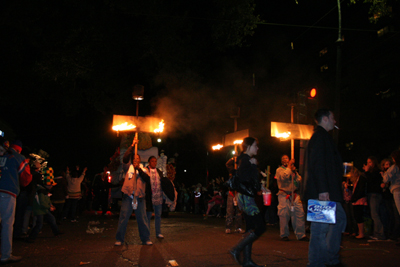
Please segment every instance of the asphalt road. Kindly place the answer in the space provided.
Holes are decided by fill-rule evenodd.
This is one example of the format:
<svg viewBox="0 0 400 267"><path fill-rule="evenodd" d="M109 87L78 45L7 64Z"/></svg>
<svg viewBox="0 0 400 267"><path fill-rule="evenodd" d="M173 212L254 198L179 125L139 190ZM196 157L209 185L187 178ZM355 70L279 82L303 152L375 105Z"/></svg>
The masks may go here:
<svg viewBox="0 0 400 267"><path fill-rule="evenodd" d="M14 241L13 254L24 257L21 262L6 266L123 266L161 267L171 266L170 261L175 261L181 267L214 266L238 266L228 253L228 249L237 243L241 236L240 234L225 234L225 219L211 217L204 221L202 216L182 213L170 213L170 217L162 219L162 229L165 239L159 240L155 239L154 223L152 219L151 238L154 244L153 246L143 246L139 240L136 220L133 216L129 223L124 246L114 246L115 236L118 220L117 216L104 216L87 213L82 215L77 223L65 222L59 228L66 233L57 237L53 237L49 226L45 224L41 233L35 243L31 244L18 240ZM280 241L278 226L268 227L266 233L253 244L253 259L256 263L271 266L307 266L308 242L296 241L293 233L291 233L290 242ZM341 253L343 263L347 266L400 266L400 247L395 245L395 242L388 241L369 243L365 240L357 240L344 236ZM88 227L104 228L102 233L87 233ZM89 222L99 222L99 225L89 225Z"/></svg>

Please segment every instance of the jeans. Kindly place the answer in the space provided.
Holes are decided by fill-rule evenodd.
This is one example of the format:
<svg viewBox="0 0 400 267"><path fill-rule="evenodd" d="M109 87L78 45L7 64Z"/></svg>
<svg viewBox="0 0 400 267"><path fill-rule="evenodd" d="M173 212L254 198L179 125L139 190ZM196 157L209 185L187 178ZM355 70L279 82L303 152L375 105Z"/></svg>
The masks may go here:
<svg viewBox="0 0 400 267"><path fill-rule="evenodd" d="M382 195L377 193L370 193L368 194L369 206L370 204L371 217L374 223L374 229L373 236L379 239L385 239L384 228L379 215L379 211L380 205L382 201Z"/></svg>
<svg viewBox="0 0 400 267"><path fill-rule="evenodd" d="M58 226L57 226L55 217L54 217L52 213L48 210L46 214L42 215L38 215L34 217L36 217L36 224L35 226L32 230L29 236L29 239L36 239L43 226L43 219L45 219L50 226L54 235L57 235L59 232Z"/></svg>
<svg viewBox="0 0 400 267"><path fill-rule="evenodd" d="M125 194L123 194L122 198L121 207L118 225L116 236L116 240L121 242L123 243L124 241L125 235L127 228L128 223L133 211L132 202L132 198Z"/></svg>
<svg viewBox="0 0 400 267"><path fill-rule="evenodd" d="M278 208L278 213L280 221L280 236L281 238L289 236L289 220L291 220L295 235L298 240L306 236L305 233L305 216L302 203L298 194L295 194L296 197L293 202L293 211L291 211L291 199L286 199L286 195L278 195L278 199L279 203Z"/></svg>
<svg viewBox="0 0 400 267"><path fill-rule="evenodd" d="M16 198L9 194L0 192L0 209L1 231L1 260L6 260L11 256L12 250L12 243L13 227L15 215L16 202Z"/></svg>
<svg viewBox="0 0 400 267"><path fill-rule="evenodd" d="M158 205L153 205L155 217L155 226L156 236L160 235L161 233L161 218L162 208L162 204ZM152 212L147 212L148 222L149 226L150 226L150 222L152 214Z"/></svg>
<svg viewBox="0 0 400 267"><path fill-rule="evenodd" d="M138 203L138 207L135 211L136 219L138 224L139 236L142 242L145 243L145 242L150 241L150 226L147 213L146 210L146 202L145 198L139 198L137 199Z"/></svg>
<svg viewBox="0 0 400 267"><path fill-rule="evenodd" d="M23 234L27 234L28 232L29 225L30 219L33 214L32 206L28 206L25 212L24 217L24 221L22 230ZM36 224L36 218L37 217L33 216L32 225L32 230Z"/></svg>
<svg viewBox="0 0 400 267"><path fill-rule="evenodd" d="M342 233L345 229L346 225L346 215L342 206L340 202L336 202L336 224L329 224L325 223L311 222L311 233L309 245L308 261L308 266L317 267L325 267L325 264L330 265L335 265L340 263L339 253L341 241Z"/></svg>

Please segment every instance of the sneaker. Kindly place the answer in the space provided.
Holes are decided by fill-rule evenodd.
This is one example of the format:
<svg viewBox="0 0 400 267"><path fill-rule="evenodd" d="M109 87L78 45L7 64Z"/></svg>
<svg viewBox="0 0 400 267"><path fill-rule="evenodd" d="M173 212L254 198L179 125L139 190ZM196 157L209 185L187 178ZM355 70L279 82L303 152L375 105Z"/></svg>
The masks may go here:
<svg viewBox="0 0 400 267"><path fill-rule="evenodd" d="M164 236L162 234L158 234L156 237L160 239L164 239Z"/></svg>
<svg viewBox="0 0 400 267"><path fill-rule="evenodd" d="M286 236L284 237L283 238L282 236L281 241L290 241L288 237Z"/></svg>
<svg viewBox="0 0 400 267"><path fill-rule="evenodd" d="M225 232L226 234L230 234L231 232L231 230L230 229L226 229Z"/></svg>
<svg viewBox="0 0 400 267"><path fill-rule="evenodd" d="M6 264L10 263L17 262L21 261L22 257L21 256L17 256L9 255L11 256L7 259L1 260L1 264Z"/></svg>
<svg viewBox="0 0 400 267"><path fill-rule="evenodd" d="M240 228L239 228L234 231L241 234L245 233L246 232L242 229Z"/></svg>
<svg viewBox="0 0 400 267"><path fill-rule="evenodd" d="M117 241L113 244L116 246L121 246L122 244L122 242L121 241Z"/></svg>
<svg viewBox="0 0 400 267"><path fill-rule="evenodd" d="M150 241L147 241L142 243L143 245L147 245L150 246L154 244Z"/></svg>

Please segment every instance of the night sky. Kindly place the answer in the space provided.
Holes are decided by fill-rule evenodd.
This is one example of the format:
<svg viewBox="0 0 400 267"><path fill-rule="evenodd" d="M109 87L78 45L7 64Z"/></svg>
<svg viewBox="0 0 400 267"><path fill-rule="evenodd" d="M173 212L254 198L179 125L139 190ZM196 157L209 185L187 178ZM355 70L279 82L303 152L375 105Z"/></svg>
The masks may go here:
<svg viewBox="0 0 400 267"><path fill-rule="evenodd" d="M120 139L111 129L113 114L135 115L136 103L131 97L133 86L138 83L145 87L145 99L139 103L139 116L153 115L166 120L166 130L161 136L164 142L156 144L157 136L153 135L153 145L165 150L167 157L176 157L178 181L188 183L205 182L206 170L210 172L210 178L226 174L224 163L231 155L231 148L225 148L218 152L211 151L211 146L221 141L224 134L234 131L234 121L230 117L240 107L238 130L247 129L260 141L259 160L261 170L269 164L274 171L283 153L290 153L290 142L282 142L270 136L270 121L290 122L290 103L296 102L297 92L317 88L318 106L334 108L336 77L336 47L338 18L336 2L291 0L277 1L255 1L254 14L261 18L252 35L243 35L241 25L250 19L245 3L252 1L228 1L220 6L212 1L174 1L168 4L161 1L146 4L141 1L40 1L3 1L0 5L0 27L1 101L0 128L9 140L20 139L24 145L24 152L37 152L40 148L49 154L49 165L60 169L77 164L89 167L89 174L99 173L119 145ZM400 38L398 17L383 18L375 25L368 21L368 6L362 4L350 5L345 0L342 4L342 32L344 39L342 50L342 76L340 92L339 148L345 161L354 161L359 168L369 155L374 155L382 159L399 146L399 83ZM388 32L380 38L376 32L387 26ZM322 49L327 49L327 55L319 56ZM224 4L229 12L222 12ZM321 72L322 65L329 67ZM394 7L394 11L398 16L398 8Z"/></svg>

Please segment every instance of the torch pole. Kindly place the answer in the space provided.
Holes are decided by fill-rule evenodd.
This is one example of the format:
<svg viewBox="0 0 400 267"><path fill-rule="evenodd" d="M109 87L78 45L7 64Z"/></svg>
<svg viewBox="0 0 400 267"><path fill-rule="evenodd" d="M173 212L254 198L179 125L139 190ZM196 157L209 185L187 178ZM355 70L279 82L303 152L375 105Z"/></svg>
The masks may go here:
<svg viewBox="0 0 400 267"><path fill-rule="evenodd" d="M293 206L294 196L294 177L292 173L292 191L291 198L292 196L291 203L291 210ZM294 140L295 139L291 138L291 159L294 159ZM296 104L291 104L291 122L293 125L294 121L294 105ZM290 166L289 166L290 168L292 167Z"/></svg>
<svg viewBox="0 0 400 267"><path fill-rule="evenodd" d="M136 100L136 109L137 125L138 123L138 116L139 106L139 102L140 101ZM138 148L138 144L136 141L135 146L135 156L136 158ZM134 138L138 140L138 130L135 132L135 136ZM138 125L137 128L138 129Z"/></svg>

